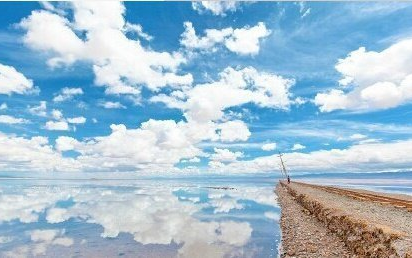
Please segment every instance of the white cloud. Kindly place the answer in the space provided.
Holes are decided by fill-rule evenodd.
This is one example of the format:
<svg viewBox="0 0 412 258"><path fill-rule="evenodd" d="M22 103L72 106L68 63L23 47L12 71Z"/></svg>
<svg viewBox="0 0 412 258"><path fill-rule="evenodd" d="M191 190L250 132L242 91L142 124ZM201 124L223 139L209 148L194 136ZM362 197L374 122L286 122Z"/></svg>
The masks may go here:
<svg viewBox="0 0 412 258"><path fill-rule="evenodd" d="M40 214L50 207L57 201L63 198L67 197L67 192L63 191L56 191L51 187L45 187L47 188L29 189L24 189L21 194L2 194L1 198L2 204L0 207L0 223L9 222L13 220L17 220L22 223L30 223L37 222ZM41 238L39 235L35 238Z"/></svg>
<svg viewBox="0 0 412 258"><path fill-rule="evenodd" d="M259 53L260 47L260 39L269 36L271 33L271 31L267 29L263 22L259 22L256 26L252 27L248 27L234 30L232 36L228 38L226 42L225 41L225 46L231 51L241 55L247 55L249 54L254 55Z"/></svg>
<svg viewBox="0 0 412 258"><path fill-rule="evenodd" d="M52 112L52 117L57 120L59 120L63 118L63 115L61 111L59 110L53 109Z"/></svg>
<svg viewBox="0 0 412 258"><path fill-rule="evenodd" d="M319 150L307 153L292 152L283 154L288 169L295 172L307 172L314 171L321 172L336 171L341 172L345 171L349 172L362 171L388 171L407 170L412 168L412 162L409 155L412 151L412 139L407 140L384 143L375 142L354 145L344 149ZM221 167L216 171L240 173L272 172L278 168L279 160L276 154L245 161L239 161L233 162Z"/></svg>
<svg viewBox="0 0 412 258"><path fill-rule="evenodd" d="M87 119L85 117L79 116L81 117L67 118L67 122L73 124L83 124L85 123Z"/></svg>
<svg viewBox="0 0 412 258"><path fill-rule="evenodd" d="M0 110L6 110L8 107L6 103L2 103L0 106Z"/></svg>
<svg viewBox="0 0 412 258"><path fill-rule="evenodd" d="M237 160L237 159L242 157L245 155L241 152L231 152L230 150L226 149L213 148L215 153L210 156L210 160L221 162L233 162Z"/></svg>
<svg viewBox="0 0 412 258"><path fill-rule="evenodd" d="M14 67L10 66L4 65L0 63L0 94L5 94L10 95L14 93L19 94L23 94L30 93L33 89L33 81L27 78L21 73L17 71Z"/></svg>
<svg viewBox="0 0 412 258"><path fill-rule="evenodd" d="M297 150L301 150L306 148L307 147L301 144L297 143L295 144L294 144L292 148L290 149L294 151Z"/></svg>
<svg viewBox="0 0 412 258"><path fill-rule="evenodd" d="M122 104L120 102L104 101L106 102L101 102L100 101L99 106L101 106L107 109L126 109L126 107Z"/></svg>
<svg viewBox="0 0 412 258"><path fill-rule="evenodd" d="M53 98L53 101L56 102L61 102L69 100L71 100L74 96L83 94L83 90L80 88L70 88L66 87L62 89L58 95Z"/></svg>
<svg viewBox="0 0 412 258"><path fill-rule="evenodd" d="M0 124L22 124L29 123L29 121L25 119L21 118L16 118L12 116L6 115L0 115Z"/></svg>
<svg viewBox="0 0 412 258"><path fill-rule="evenodd" d="M51 245L59 245L67 247L73 245L74 242L72 238L64 237L62 237L64 233L64 230L50 229L46 229L48 230L34 230L29 233L32 241L36 243L35 244L31 249L33 255L36 256L41 255L45 255L48 247Z"/></svg>
<svg viewBox="0 0 412 258"><path fill-rule="evenodd" d="M237 209L239 210L244 208L244 206L243 205L238 203L236 199L226 198L222 198L218 199L212 199L210 202L209 200L210 206L214 207L214 213L227 213L231 211L232 210Z"/></svg>
<svg viewBox="0 0 412 258"><path fill-rule="evenodd" d="M146 41L150 41L153 40L154 37L144 32L143 33L143 28L140 24L136 24L126 23L125 27L125 31L130 32L136 33L139 37L146 40Z"/></svg>
<svg viewBox="0 0 412 258"><path fill-rule="evenodd" d="M39 105L37 106L30 107L29 105L28 109L29 113L30 113L37 116L46 117L47 115L47 102L45 101L40 101Z"/></svg>
<svg viewBox="0 0 412 258"><path fill-rule="evenodd" d="M217 126L219 138L222 142L247 141L246 140L250 137L251 133L247 126L243 121L239 120L233 120L235 121L230 121L222 123Z"/></svg>
<svg viewBox="0 0 412 258"><path fill-rule="evenodd" d="M27 138L11 136L1 133L0 134L0 141L2 145L0 149L0 156L2 157L0 163L0 168L5 171L62 171L67 171L80 170L81 166L79 162L71 158L65 158L59 153L53 150L53 146L49 145L48 138L44 137L37 137Z"/></svg>
<svg viewBox="0 0 412 258"><path fill-rule="evenodd" d="M76 147L75 146L79 144L79 142L75 139L71 137L63 136L59 136L56 140L56 144L55 146L58 151L65 151L72 150Z"/></svg>
<svg viewBox="0 0 412 258"><path fill-rule="evenodd" d="M31 232L30 233L31 240L37 242L43 242L41 241L49 242L53 240L58 235L59 231L60 230L55 230L49 229L51 230L35 230Z"/></svg>
<svg viewBox="0 0 412 258"><path fill-rule="evenodd" d="M194 28L191 22L184 22L185 31L182 33L180 42L185 48L192 50L214 51L216 49L216 45L220 44L225 46L230 51L242 55L255 55L259 53L260 47L260 40L270 35L271 31L267 29L264 23L260 21L255 27L246 27L238 29L234 29L230 27L219 30L215 29L208 29L204 31L205 36L201 37L197 36Z"/></svg>
<svg viewBox="0 0 412 258"><path fill-rule="evenodd" d="M220 16L225 16L228 11L233 12L237 10L241 4L241 2L229 0L227 1L198 1L192 2L192 8L198 12L200 14L202 14L208 12L212 13L213 15Z"/></svg>
<svg viewBox="0 0 412 258"><path fill-rule="evenodd" d="M65 12L65 11L54 6L51 2L45 1L41 1L39 2L43 8L51 12L56 13L63 15L67 14Z"/></svg>
<svg viewBox="0 0 412 258"><path fill-rule="evenodd" d="M57 223L80 217L87 223L99 224L103 228L102 237L116 237L121 233L127 233L132 235L135 241L144 245L151 244L160 244L167 245L175 242L178 246L178 257L199 257L199 246L202 251L201 255L209 257L227 257L234 249L245 245L251 237L252 229L249 223L243 222L236 222L228 220L222 221L202 221L194 216L203 206L190 201L180 201L178 197L173 194L174 189L163 187L156 190L143 188L136 192L121 192L107 191L102 193L101 189L94 189L72 194L75 205L65 208L54 208L48 209L46 218L49 223ZM216 209L230 210L230 205L222 205L216 204ZM238 208L240 204L235 204L234 208Z"/></svg>
<svg viewBox="0 0 412 258"><path fill-rule="evenodd" d="M334 89L328 92L317 94L314 101L320 108L321 112L328 112L339 109L343 109L359 111L366 111L391 108L408 103L412 100L412 69L409 64L412 57L412 39L404 39L392 45L380 52L368 51L363 47L349 53L347 57L339 60L336 66L337 71L341 73L343 77L339 82L342 88L338 89Z"/></svg>
<svg viewBox="0 0 412 258"><path fill-rule="evenodd" d="M277 145L276 143L267 143L263 145L262 145L261 149L265 151L272 151L276 149Z"/></svg>
<svg viewBox="0 0 412 258"><path fill-rule="evenodd" d="M119 169L134 170L145 170L153 172L173 170L173 165L177 163L182 159L190 159L202 153L195 145L199 140L193 137L186 123L181 122L177 123L171 120L160 121L154 120L150 120L143 123L139 129L128 129L123 125L111 125L112 132L109 136L98 137L82 142L78 142L74 139L64 138L59 137L57 140L59 150L73 150L81 154L78 160L82 161L84 165L92 169L107 170ZM124 148L127 144L128 148Z"/></svg>
<svg viewBox="0 0 412 258"><path fill-rule="evenodd" d="M183 160L180 162L185 163L198 163L202 160L199 159L201 158L195 157L187 160Z"/></svg>
<svg viewBox="0 0 412 258"><path fill-rule="evenodd" d="M367 136L362 134L356 133L354 134L352 134L349 138L352 140L361 140L367 138Z"/></svg>
<svg viewBox="0 0 412 258"><path fill-rule="evenodd" d="M45 125L45 129L47 130L58 131L67 131L71 129L66 121L47 121Z"/></svg>
<svg viewBox="0 0 412 258"><path fill-rule="evenodd" d="M199 84L192 88L175 93L168 96L163 95L152 97L150 101L157 102L162 102L172 108L179 108L184 110L187 119L200 122L211 121L222 119L224 115L223 111L230 107L239 106L248 103L254 103L261 107L266 107L276 109L288 109L292 102L290 98L291 96L289 90L296 82L292 79L286 79L271 73L261 72L252 67L248 67L241 69L236 69L228 67L219 74L219 80L203 84Z"/></svg>
<svg viewBox="0 0 412 258"><path fill-rule="evenodd" d="M178 67L187 60L179 53L159 52L143 47L139 41L128 38L125 33L132 27L124 20L125 6L120 2L72 2L66 6L73 11L73 21L61 13L55 13L45 10L36 10L20 22L20 26L27 31L23 39L26 45L33 49L50 53L53 57L48 60L49 67L57 67L63 65L70 65L78 61L84 61L92 63L95 76L95 85L106 87L106 94L117 94L140 95L141 87L145 86L149 89L155 91L164 86L190 85L193 79L191 74L178 75ZM80 38L77 34L83 34L85 38Z"/></svg>
<svg viewBox="0 0 412 258"><path fill-rule="evenodd" d="M277 222L281 219L280 218L279 213L271 212L265 212L264 215L266 217Z"/></svg>
<svg viewBox="0 0 412 258"><path fill-rule="evenodd" d="M259 72L255 69L251 67L236 70L230 67L221 72L217 81L196 85L193 88L183 89L179 91L174 91L168 95L162 94L151 98L151 102L162 102L171 108L178 108L182 110L187 122L185 126L186 133L191 135L192 141L196 144L206 140L226 142L245 141L249 138L251 134L246 124L240 120L227 121L228 117L225 114L225 110L231 107L240 106L247 103L254 103L261 107L266 107L276 109L288 109L291 103L289 89L294 84L294 80L286 79L269 73ZM219 162L213 161L211 164L219 166Z"/></svg>
<svg viewBox="0 0 412 258"><path fill-rule="evenodd" d="M176 122L172 120L149 120L136 129L127 129L125 125L121 124L117 125L111 125L112 133L106 136L102 136L79 141L70 137L59 137L56 141L56 150L60 152L71 150L80 153L76 159L87 170L111 171L116 170L139 171L154 173L161 172L165 173L179 170L173 166L183 160L194 162L198 162L198 156L206 156L197 145L204 140L221 140L228 141L239 140L242 136L244 140L251 133L246 128L233 126L232 124L244 126L241 121L232 121L221 124L216 124L212 122L200 123L194 121L186 122L184 121ZM236 128L236 133L241 133L237 136L226 136L229 130L234 130ZM240 130L246 130L249 134L245 135ZM215 130L219 127L219 131ZM124 148L127 144L128 148Z"/></svg>
<svg viewBox="0 0 412 258"><path fill-rule="evenodd" d="M68 118L66 119L63 115L63 113L59 110L53 109L51 113L52 117L55 121L50 121L46 122L45 127L45 129L50 130L68 131L70 128L69 124L83 124L85 123L87 119L86 118L82 116L78 117ZM75 127L72 128L75 130Z"/></svg>
<svg viewBox="0 0 412 258"><path fill-rule="evenodd" d="M74 242L72 238L64 237L61 237L54 239L52 243L54 245L59 245L67 247L72 246Z"/></svg>

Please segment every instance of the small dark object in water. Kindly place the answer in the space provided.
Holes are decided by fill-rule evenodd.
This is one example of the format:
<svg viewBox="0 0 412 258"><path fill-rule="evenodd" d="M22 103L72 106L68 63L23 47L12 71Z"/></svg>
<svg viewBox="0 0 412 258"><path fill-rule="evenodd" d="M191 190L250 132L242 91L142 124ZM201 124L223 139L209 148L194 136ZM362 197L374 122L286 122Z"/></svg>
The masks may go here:
<svg viewBox="0 0 412 258"><path fill-rule="evenodd" d="M287 179L289 185L290 183L290 176L287 176Z"/></svg>
<svg viewBox="0 0 412 258"><path fill-rule="evenodd" d="M224 186L222 187L207 187L205 188L216 189L231 190L238 190L236 188Z"/></svg>

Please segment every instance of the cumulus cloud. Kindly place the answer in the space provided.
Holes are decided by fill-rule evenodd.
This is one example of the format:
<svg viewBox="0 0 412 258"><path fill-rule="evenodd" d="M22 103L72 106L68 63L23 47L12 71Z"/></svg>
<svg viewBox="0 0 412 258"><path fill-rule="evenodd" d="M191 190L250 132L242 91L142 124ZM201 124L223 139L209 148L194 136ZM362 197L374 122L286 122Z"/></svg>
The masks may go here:
<svg viewBox="0 0 412 258"><path fill-rule="evenodd" d="M186 160L182 160L182 163L198 163L202 160L199 159L201 158L196 157Z"/></svg>
<svg viewBox="0 0 412 258"><path fill-rule="evenodd" d="M284 78L270 73L260 72L253 68L249 67L242 69L235 69L228 67L219 74L219 79L210 83L198 84L191 88L173 91L168 95L162 94L151 98L151 102L160 102L164 103L171 108L178 108L182 110L187 122L185 126L186 130L197 143L201 141L207 140L227 142L245 141L249 138L251 134L246 124L240 120L236 120L226 121L225 110L231 107L240 106L247 103L254 103L261 107L277 109L288 109L291 104L289 89L294 84L294 80ZM219 165L217 160L209 164Z"/></svg>
<svg viewBox="0 0 412 258"><path fill-rule="evenodd" d="M86 118L82 116L78 117L69 118L65 118L60 110L53 109L51 113L51 115L54 120L55 121L47 121L44 128L47 130L62 131L68 131L72 128L70 128L69 124L82 124L86 123ZM72 129L75 129L74 126Z"/></svg>
<svg viewBox="0 0 412 258"><path fill-rule="evenodd" d="M223 142L245 141L250 137L251 133L248 128L246 124L243 121L239 120L233 120L235 121L230 121L222 123L217 126L219 139Z"/></svg>
<svg viewBox="0 0 412 258"><path fill-rule="evenodd" d="M75 146L79 144L79 142L75 139L71 137L63 136L61 136L56 139L56 144L55 146L58 151L67 151L72 150L76 147Z"/></svg>
<svg viewBox="0 0 412 258"><path fill-rule="evenodd" d="M187 118L191 120L202 121L218 120L223 118L223 111L230 107L239 106L248 103L254 103L261 107L277 109L288 109L292 102L289 90L296 82L292 79L288 79L270 73L260 72L252 67L248 67L241 69L236 69L228 67L219 74L219 80L208 83L200 84L186 90L175 92L167 96L161 95L152 97L150 101L157 102L162 102L171 108L178 108L183 109Z"/></svg>
<svg viewBox="0 0 412 258"><path fill-rule="evenodd" d="M106 101L104 102L100 102L98 105L107 109L126 109L126 107L122 104L119 102Z"/></svg>
<svg viewBox="0 0 412 258"><path fill-rule="evenodd" d="M350 136L348 137L352 140L361 140L367 138L367 136L363 134L356 133L354 134L353 134Z"/></svg>
<svg viewBox="0 0 412 258"><path fill-rule="evenodd" d="M25 94L29 93L34 89L33 85L33 81L27 78L21 73L17 71L14 67L10 66L4 65L0 63L0 94L10 95L14 93L19 94Z"/></svg>
<svg viewBox="0 0 412 258"><path fill-rule="evenodd" d="M290 149L294 151L297 150L301 150L306 148L307 147L301 144L297 143L295 144L294 144L292 148Z"/></svg>
<svg viewBox="0 0 412 258"><path fill-rule="evenodd" d="M136 129L129 129L123 124L115 125L111 125L111 135L90 138L83 141L79 141L73 138L62 136L57 138L56 143L56 151L61 152L72 150L80 154L76 159L80 162L85 169L104 171L120 170L133 171L137 170L141 171L154 173L159 172L171 172L179 170L173 166L181 161L198 162L198 157L207 155L196 145L205 140L237 140L241 137L248 137L248 135L229 138L226 134L235 127L226 125L229 129L222 127L217 131L216 128L222 125L209 122L202 124L195 121L189 122L182 121L178 122L171 120L149 120ZM221 157L219 160L223 159L225 153L220 153ZM238 151L233 155L240 157ZM212 158L218 160L217 154ZM128 149L123 147L128 145ZM230 121L236 123L238 121Z"/></svg>
<svg viewBox="0 0 412 258"><path fill-rule="evenodd" d="M66 131L70 130L70 128L67 122L65 121L47 121L44 128L47 130L56 131Z"/></svg>
<svg viewBox="0 0 412 258"><path fill-rule="evenodd" d="M241 2L229 0L230 1L198 1L192 2L192 8L198 12L199 14L210 13L216 16L226 16L227 11L228 12L233 12L237 10L241 4Z"/></svg>
<svg viewBox="0 0 412 258"><path fill-rule="evenodd" d="M51 57L48 61L48 65L52 67L67 66L79 61L85 61L93 64L96 85L106 87L106 94L117 94L140 95L141 87L144 86L151 90L155 91L162 87L173 85L186 85L191 84L193 79L191 74L178 75L177 71L180 65L186 61L184 57L178 53L159 52L143 47L139 41L128 38L126 34L133 26L124 20L125 8L121 2L73 2L67 5L73 12L72 19L62 13L58 13L45 10L36 10L20 22L20 26L27 31L23 39L26 45L33 49L50 53ZM59 37L55 37L58 33ZM84 35L84 37L77 36Z"/></svg>
<svg viewBox="0 0 412 258"><path fill-rule="evenodd" d="M38 242L42 241L46 241L48 242L53 240L58 234L59 230L35 230L29 233L32 241Z"/></svg>
<svg viewBox="0 0 412 258"><path fill-rule="evenodd" d="M59 120L63 118L63 114L62 114L61 110L59 110L53 109L51 115L52 113L52 117L57 120Z"/></svg>
<svg viewBox="0 0 412 258"><path fill-rule="evenodd" d="M32 248L32 254L35 256L41 255L45 255L48 247L51 245L59 245L68 247L69 246L73 245L74 242L72 238L64 237L63 238L64 230L52 229L48 229L46 230L34 230L29 233L31 240L36 243L35 244Z"/></svg>
<svg viewBox="0 0 412 258"><path fill-rule="evenodd" d="M53 101L56 102L61 102L69 100L71 100L74 96L83 94L83 90L80 88L70 88L66 87L62 89L58 95L53 98Z"/></svg>
<svg viewBox="0 0 412 258"><path fill-rule="evenodd" d="M228 198L222 198L218 199L212 199L210 202L210 206L214 207L214 213L227 213L231 211L232 210L237 209L239 210L244 208L244 205L238 203L236 199Z"/></svg>
<svg viewBox="0 0 412 258"><path fill-rule="evenodd" d="M52 145L50 145L47 137L34 137L30 138L18 137L0 133L0 141L2 144L2 148L0 148L0 155L2 158L0 162L0 167L2 170L13 171L67 171L80 170L81 166L78 161L71 158L64 158L61 154L54 150Z"/></svg>
<svg viewBox="0 0 412 258"><path fill-rule="evenodd" d="M215 153L211 155L210 159L214 161L225 162L233 162L237 160L237 159L242 157L245 155L241 152L233 152L227 149L224 149L214 148L214 151Z"/></svg>
<svg viewBox="0 0 412 258"><path fill-rule="evenodd" d="M195 146L198 141L187 126L187 124L182 122L177 123L172 120L159 121L157 120L150 120L143 123L140 128L134 129L127 129L125 125L111 125L112 132L109 136L96 137L88 141L79 142L72 138L63 138L59 137L57 140L59 150L73 150L82 154L79 158L85 165L95 169L99 166L101 170L119 169L134 170L146 169L153 172L164 169L173 170L173 165L177 163L182 159L189 159L201 154L201 150ZM123 147L128 145L128 149Z"/></svg>
<svg viewBox="0 0 412 258"><path fill-rule="evenodd" d="M320 150L307 153L294 152L285 154L284 158L289 169L296 172L323 171L346 171L350 172L357 171L395 171L401 169L412 169L412 163L409 156L412 150L412 140L397 141L385 143L373 142L353 145L345 149ZM276 154L245 161L236 161L220 167L219 171L242 173L267 172L272 171L278 167L279 159Z"/></svg>
<svg viewBox="0 0 412 258"><path fill-rule="evenodd" d="M261 148L262 150L267 151L272 151L276 149L277 145L276 143L265 143L267 144L263 144Z"/></svg>
<svg viewBox="0 0 412 258"><path fill-rule="evenodd" d="M190 50L214 51L216 49L216 45L223 45L230 51L242 55L255 55L259 53L261 40L271 34L271 31L267 29L263 22L259 22L256 26L252 27L245 26L244 28L234 29L230 27L219 30L215 29L208 29L204 31L205 36L201 37L197 36L194 28L191 22L184 22L185 31L181 34L180 44Z"/></svg>
<svg viewBox="0 0 412 258"><path fill-rule="evenodd" d="M107 191L103 193L100 188L72 194L74 205L67 208L52 208L47 211L46 220L51 223L57 223L80 217L87 223L100 224L103 228L102 237L116 237L121 233L130 233L135 241L144 245L151 244L160 244L167 245L173 243L178 245L179 257L198 257L198 247L202 246L202 256L215 257L226 257L235 248L241 247L249 241L252 231L250 224L245 222L223 221L201 221L192 215L204 207L193 202L181 201L173 193L174 189L163 187L156 190L143 188L136 192L119 192ZM222 204L216 203L216 208L224 211L230 209L229 204ZM235 204L235 208L240 206Z"/></svg>
<svg viewBox="0 0 412 258"><path fill-rule="evenodd" d="M47 116L47 102L45 101L40 101L39 105L37 106L29 106L28 109L29 113L33 114L34 115L43 117Z"/></svg>
<svg viewBox="0 0 412 258"><path fill-rule="evenodd" d="M314 101L319 107L322 112L329 112L340 109L359 111L367 111L392 108L403 104L408 103L412 100L412 69L409 65L412 59L412 39L406 39L398 42L379 52L373 51L368 51L363 47L349 53L347 57L340 59L335 67L337 71L341 73L343 77L339 82L341 87L337 89L333 89L327 92L317 94Z"/></svg>
<svg viewBox="0 0 412 258"><path fill-rule="evenodd" d="M22 124L29 123L29 121L25 119L21 118L17 118L12 116L6 115L0 115L0 124Z"/></svg>
<svg viewBox="0 0 412 258"><path fill-rule="evenodd" d="M86 119L87 120L85 117L81 116L79 117L67 118L67 122L73 124L82 124L86 123Z"/></svg>

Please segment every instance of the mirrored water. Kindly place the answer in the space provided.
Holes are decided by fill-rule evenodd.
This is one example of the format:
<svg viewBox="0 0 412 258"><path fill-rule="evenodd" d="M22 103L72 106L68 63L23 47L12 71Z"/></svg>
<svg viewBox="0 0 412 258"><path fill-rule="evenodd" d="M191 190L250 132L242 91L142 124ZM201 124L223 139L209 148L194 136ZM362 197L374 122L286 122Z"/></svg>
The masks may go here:
<svg viewBox="0 0 412 258"><path fill-rule="evenodd" d="M272 184L239 184L228 187L217 184L183 183L170 180L145 180L141 181L113 180L91 180L87 181L65 180L4 180L0 181L0 257L170 257L276 257L280 236L278 223L280 210L277 204Z"/></svg>
<svg viewBox="0 0 412 258"><path fill-rule="evenodd" d="M0 178L0 257L192 257L277 257L281 236L278 222L280 211L273 188L277 180L274 176L254 176L231 177L156 178L137 180L126 180L20 179ZM293 179L311 183L359 188L383 192L400 193L412 195L412 173L374 174L305 175L293 177Z"/></svg>

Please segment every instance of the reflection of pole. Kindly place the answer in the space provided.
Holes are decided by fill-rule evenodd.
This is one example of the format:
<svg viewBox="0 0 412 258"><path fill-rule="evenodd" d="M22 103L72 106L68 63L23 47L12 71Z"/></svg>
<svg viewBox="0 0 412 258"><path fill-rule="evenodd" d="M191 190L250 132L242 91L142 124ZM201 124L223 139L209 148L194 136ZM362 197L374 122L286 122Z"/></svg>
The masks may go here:
<svg viewBox="0 0 412 258"><path fill-rule="evenodd" d="M283 154L281 154L280 151L278 157L280 158L281 164L281 171L282 173L285 177L286 180L288 177L287 171L282 158Z"/></svg>
<svg viewBox="0 0 412 258"><path fill-rule="evenodd" d="M279 163L279 169L281 173L281 175L286 177L284 174L283 170L281 165Z"/></svg>

